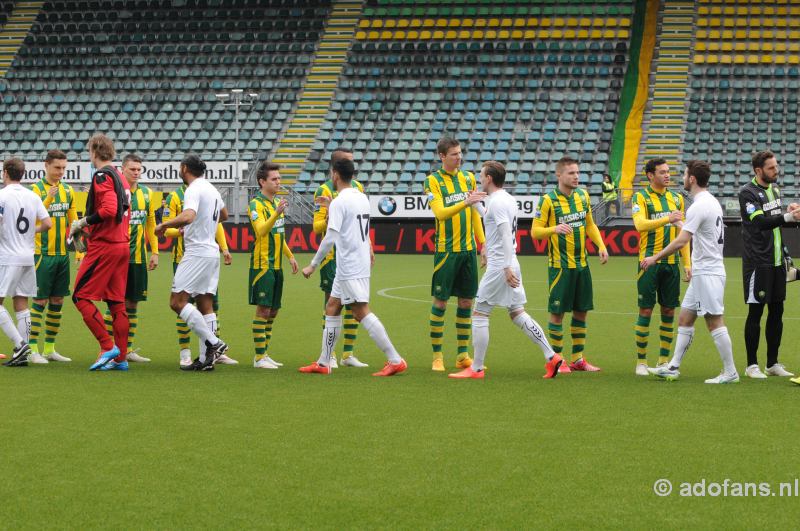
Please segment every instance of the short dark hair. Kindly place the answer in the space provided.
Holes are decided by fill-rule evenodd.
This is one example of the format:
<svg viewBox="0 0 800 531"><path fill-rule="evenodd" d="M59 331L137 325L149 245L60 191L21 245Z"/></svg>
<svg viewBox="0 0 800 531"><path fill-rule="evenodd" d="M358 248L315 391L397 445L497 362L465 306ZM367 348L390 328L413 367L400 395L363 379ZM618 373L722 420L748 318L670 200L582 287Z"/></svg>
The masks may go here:
<svg viewBox="0 0 800 531"><path fill-rule="evenodd" d="M337 161L341 159L346 159L345 154L350 154L351 156L354 152L350 149L345 147L340 147L332 151L330 158L330 164L333 165Z"/></svg>
<svg viewBox="0 0 800 531"><path fill-rule="evenodd" d="M437 153L441 155L446 155L451 148L460 146L459 141L452 137L448 136L443 136L437 143Z"/></svg>
<svg viewBox="0 0 800 531"><path fill-rule="evenodd" d="M333 163L332 167L332 171L336 172L341 180L345 182L350 182L353 177L355 172L355 168L353 162L347 159L340 159Z"/></svg>
<svg viewBox="0 0 800 531"><path fill-rule="evenodd" d="M752 157L752 166L754 170L758 168L763 169L764 166L767 160L775 157L774 153L769 150L766 150L755 153Z"/></svg>
<svg viewBox="0 0 800 531"><path fill-rule="evenodd" d="M67 155L61 150L56 149L52 149L47 152L44 163L50 163L54 160L67 160Z"/></svg>
<svg viewBox="0 0 800 531"><path fill-rule="evenodd" d="M647 161L644 168L645 174L646 175L649 173L655 173L657 167L663 164L667 164L667 161L663 158L655 158Z"/></svg>
<svg viewBox="0 0 800 531"><path fill-rule="evenodd" d="M196 177L201 177L205 172L206 168L206 164L202 161L198 155L191 153L185 156L181 163L182 166L186 166L187 169L190 174Z"/></svg>
<svg viewBox="0 0 800 531"><path fill-rule="evenodd" d="M258 182L262 180L267 180L270 172L276 171L280 170L280 165L269 161L263 161L259 167L256 173L256 178Z"/></svg>
<svg viewBox="0 0 800 531"><path fill-rule="evenodd" d="M574 164L579 165L578 161L568 156L563 156L556 164L556 173L560 172L565 166Z"/></svg>
<svg viewBox="0 0 800 531"><path fill-rule="evenodd" d="M134 153L129 153L123 158L122 163L123 167L126 163L131 162L142 163L143 159L138 155Z"/></svg>
<svg viewBox="0 0 800 531"><path fill-rule="evenodd" d="M106 161L113 161L116 154L113 141L103 133L96 133L88 140L88 149L92 152L100 159Z"/></svg>
<svg viewBox="0 0 800 531"><path fill-rule="evenodd" d="M12 181L19 182L22 178L25 172L25 165L23 161L19 158L8 158L3 163L3 170L7 172L9 177Z"/></svg>
<svg viewBox="0 0 800 531"><path fill-rule="evenodd" d="M506 175L506 170L503 164L493 160L483 162L482 169L485 169L486 175L490 177L494 185L498 187L503 187Z"/></svg>
<svg viewBox="0 0 800 531"><path fill-rule="evenodd" d="M710 164L704 160L692 159L687 162L686 165L689 175L694 176L699 187L707 188L709 182L711 170Z"/></svg>

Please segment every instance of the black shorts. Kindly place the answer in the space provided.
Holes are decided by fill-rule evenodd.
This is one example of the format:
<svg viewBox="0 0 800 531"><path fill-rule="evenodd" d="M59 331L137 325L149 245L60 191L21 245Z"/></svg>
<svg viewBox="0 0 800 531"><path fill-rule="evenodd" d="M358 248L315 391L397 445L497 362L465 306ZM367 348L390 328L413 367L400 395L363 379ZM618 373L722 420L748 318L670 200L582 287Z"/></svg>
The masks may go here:
<svg viewBox="0 0 800 531"><path fill-rule="evenodd" d="M785 301L786 295L786 274L784 266L756 266L756 267L743 270L743 277L744 299L746 304L766 304Z"/></svg>

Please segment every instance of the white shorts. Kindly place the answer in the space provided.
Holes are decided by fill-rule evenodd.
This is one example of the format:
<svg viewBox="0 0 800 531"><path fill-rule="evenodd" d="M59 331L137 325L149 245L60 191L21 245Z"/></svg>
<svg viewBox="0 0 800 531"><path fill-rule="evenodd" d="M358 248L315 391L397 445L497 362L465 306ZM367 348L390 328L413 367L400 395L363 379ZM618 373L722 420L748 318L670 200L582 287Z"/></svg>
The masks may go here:
<svg viewBox="0 0 800 531"><path fill-rule="evenodd" d="M523 306L526 302L526 296L524 288L522 284L522 277L520 267L517 265L511 268L520 280L520 284L517 288L513 288L507 284L504 269L487 269L479 284L476 299L479 303L484 303L494 306L509 308Z"/></svg>
<svg viewBox="0 0 800 531"><path fill-rule="evenodd" d="M177 268L174 275L171 291L175 293L185 292L194 297L205 294L215 294L217 290L219 277L220 263L219 257L208 257L184 256Z"/></svg>
<svg viewBox="0 0 800 531"><path fill-rule="evenodd" d="M699 316L708 315L724 315L724 294L726 277L717 275L699 275L692 277L683 299L681 307L694 312Z"/></svg>
<svg viewBox="0 0 800 531"><path fill-rule="evenodd" d="M0 297L4 298L9 297L35 297L37 294L37 284L35 266L0 265Z"/></svg>
<svg viewBox="0 0 800 531"><path fill-rule="evenodd" d="M331 296L341 300L344 305L356 303L368 303L370 294L370 277L346 280L340 280L335 276L331 290Z"/></svg>

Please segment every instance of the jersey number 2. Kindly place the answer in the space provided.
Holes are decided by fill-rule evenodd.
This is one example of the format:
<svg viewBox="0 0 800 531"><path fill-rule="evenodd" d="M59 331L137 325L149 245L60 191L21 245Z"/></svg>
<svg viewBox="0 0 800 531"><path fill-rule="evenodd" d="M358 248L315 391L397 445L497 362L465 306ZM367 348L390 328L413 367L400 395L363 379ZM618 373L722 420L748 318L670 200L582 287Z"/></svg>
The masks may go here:
<svg viewBox="0 0 800 531"><path fill-rule="evenodd" d="M722 218L718 216L716 219L716 227L718 231L718 238L717 243L721 245L725 244L724 243L724 226L722 222Z"/></svg>

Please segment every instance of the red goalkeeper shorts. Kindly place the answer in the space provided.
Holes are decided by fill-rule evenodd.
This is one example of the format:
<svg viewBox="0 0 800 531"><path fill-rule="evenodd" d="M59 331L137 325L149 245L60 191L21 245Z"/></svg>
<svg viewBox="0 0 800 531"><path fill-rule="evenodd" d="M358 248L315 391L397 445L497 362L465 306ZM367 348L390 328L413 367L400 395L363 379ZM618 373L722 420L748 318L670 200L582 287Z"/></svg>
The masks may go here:
<svg viewBox="0 0 800 531"><path fill-rule="evenodd" d="M91 242L86 255L79 266L72 297L97 301L103 301L124 302L125 298L130 250L128 243L115 243Z"/></svg>

